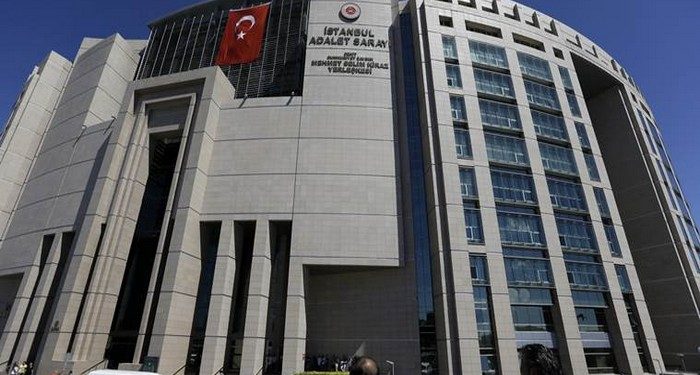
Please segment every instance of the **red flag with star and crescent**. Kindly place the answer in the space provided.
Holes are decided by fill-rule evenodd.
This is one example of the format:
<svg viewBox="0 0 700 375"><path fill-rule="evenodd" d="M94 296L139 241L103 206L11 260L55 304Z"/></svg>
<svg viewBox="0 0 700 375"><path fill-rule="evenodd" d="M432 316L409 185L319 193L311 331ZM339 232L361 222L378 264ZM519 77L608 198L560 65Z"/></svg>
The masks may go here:
<svg viewBox="0 0 700 375"><path fill-rule="evenodd" d="M248 63L256 60L259 56L262 48L269 10L270 2L262 5L242 9L232 10L229 13L228 19L220 46L216 61L216 65L230 65Z"/></svg>

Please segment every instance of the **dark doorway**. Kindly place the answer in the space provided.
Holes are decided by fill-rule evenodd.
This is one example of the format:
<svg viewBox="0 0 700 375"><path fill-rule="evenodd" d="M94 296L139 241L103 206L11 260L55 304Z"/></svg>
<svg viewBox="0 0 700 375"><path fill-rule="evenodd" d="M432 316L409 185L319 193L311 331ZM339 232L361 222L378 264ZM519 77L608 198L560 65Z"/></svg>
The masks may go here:
<svg viewBox="0 0 700 375"><path fill-rule="evenodd" d="M129 254L105 353L109 368L116 368L119 363L132 363L151 275L172 182L180 146L180 134L165 137L151 136L149 144L149 173Z"/></svg>

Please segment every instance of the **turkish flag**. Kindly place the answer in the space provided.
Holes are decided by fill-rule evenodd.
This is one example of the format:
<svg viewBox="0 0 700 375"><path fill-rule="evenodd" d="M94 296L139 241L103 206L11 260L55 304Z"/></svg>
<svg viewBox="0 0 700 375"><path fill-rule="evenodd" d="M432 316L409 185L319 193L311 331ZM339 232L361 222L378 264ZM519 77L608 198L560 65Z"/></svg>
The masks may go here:
<svg viewBox="0 0 700 375"><path fill-rule="evenodd" d="M216 61L216 65L229 65L247 63L254 61L259 57L263 42L269 10L270 3L257 6L230 11L222 40L219 49Z"/></svg>

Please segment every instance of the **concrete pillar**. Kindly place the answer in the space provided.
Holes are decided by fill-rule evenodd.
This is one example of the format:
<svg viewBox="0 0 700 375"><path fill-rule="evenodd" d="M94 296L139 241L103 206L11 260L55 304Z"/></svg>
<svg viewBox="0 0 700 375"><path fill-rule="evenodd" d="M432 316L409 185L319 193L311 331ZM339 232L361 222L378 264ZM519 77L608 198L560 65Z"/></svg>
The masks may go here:
<svg viewBox="0 0 700 375"><path fill-rule="evenodd" d="M265 220L258 220L256 227L251 269L243 346L241 364L241 374L258 374L264 364L264 360L266 325L269 296L271 268L271 254L269 232L269 222Z"/></svg>
<svg viewBox="0 0 700 375"><path fill-rule="evenodd" d="M186 361L196 299L201 264L200 258L199 216L187 209L178 210L173 231L170 249L165 271L150 344L148 355L159 357L160 361L158 369L160 373L174 373L185 365ZM168 317L165 321L156 317Z"/></svg>
<svg viewBox="0 0 700 375"><path fill-rule="evenodd" d="M28 314L26 322L17 347L13 361L22 360L27 359L32 343L37 333L38 325L48 297L52 282L57 271L61 253L62 234L55 235L43 273L40 277L38 287L33 301ZM52 322L47 323L46 329L49 330Z"/></svg>
<svg viewBox="0 0 700 375"><path fill-rule="evenodd" d="M231 220L222 223L210 303L209 308L209 314L200 369L200 374L213 374L223 366L224 362L233 294L236 269L236 261L234 229L234 224Z"/></svg>
<svg viewBox="0 0 700 375"><path fill-rule="evenodd" d="M307 332L306 328L305 281L306 277L302 259L292 257L290 263L286 315L285 319L284 348L282 374L284 375L297 373L304 370L304 357L306 350L306 338Z"/></svg>

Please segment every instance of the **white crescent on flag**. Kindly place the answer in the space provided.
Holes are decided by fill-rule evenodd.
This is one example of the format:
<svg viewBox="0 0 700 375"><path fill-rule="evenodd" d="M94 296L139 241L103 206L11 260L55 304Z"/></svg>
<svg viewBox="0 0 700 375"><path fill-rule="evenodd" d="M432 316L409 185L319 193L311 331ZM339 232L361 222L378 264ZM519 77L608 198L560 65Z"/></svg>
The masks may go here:
<svg viewBox="0 0 700 375"><path fill-rule="evenodd" d="M251 15L247 15L242 17L236 22L235 26L235 30L238 31L236 35L238 39L244 39L246 32L253 28L256 22L255 17ZM244 30L241 27L239 31L240 24L241 25L244 21L248 21L252 24Z"/></svg>

